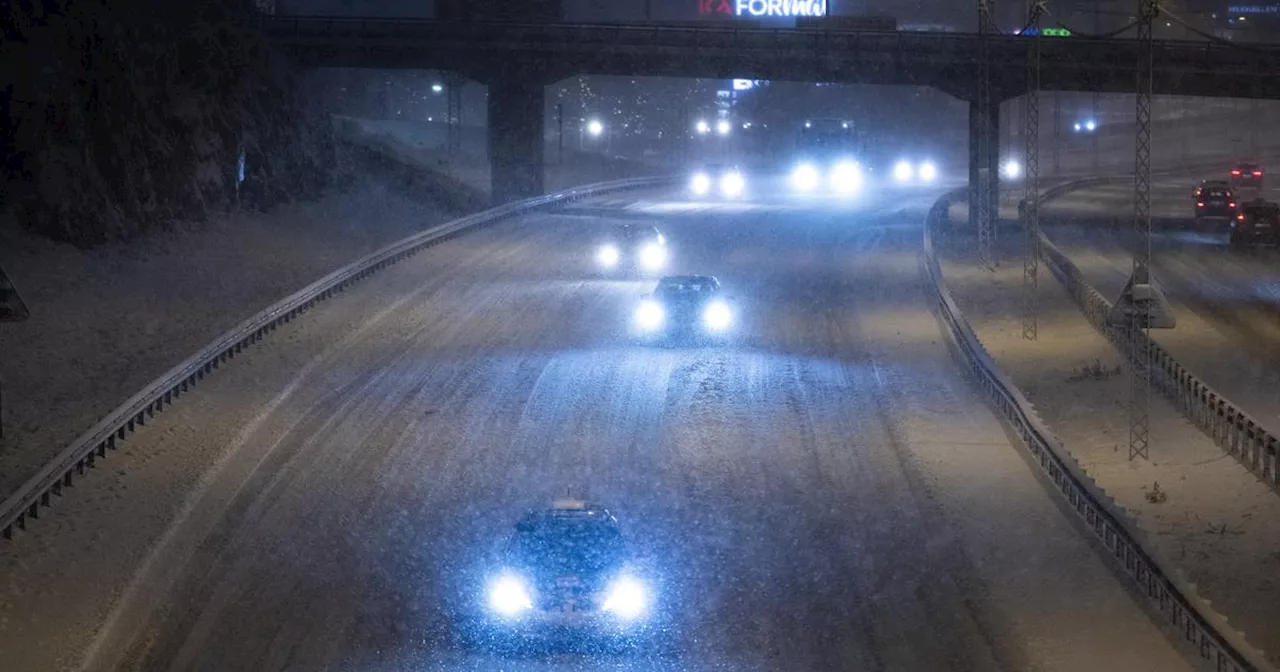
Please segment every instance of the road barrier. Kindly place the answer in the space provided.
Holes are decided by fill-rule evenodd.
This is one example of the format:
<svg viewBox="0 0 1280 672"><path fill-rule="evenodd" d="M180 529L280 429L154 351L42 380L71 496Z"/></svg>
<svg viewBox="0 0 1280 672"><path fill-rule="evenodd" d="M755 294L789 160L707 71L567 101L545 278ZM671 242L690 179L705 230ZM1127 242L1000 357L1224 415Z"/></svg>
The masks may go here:
<svg viewBox="0 0 1280 672"><path fill-rule="evenodd" d="M923 227L924 265L942 319L966 368L974 374L981 388L1014 431L1033 458L1067 504L1106 549L1149 606L1214 672L1233 672L1273 670L1261 652L1249 646L1242 635L1228 626L1225 617L1215 612L1186 579L1161 567L1173 567L1172 563L1159 562L1140 541L1142 535L1110 497L1079 466L1040 417L1020 390L1001 372L963 316L945 284L933 244L933 228L945 218L950 204L968 194L966 188L948 193L936 202L929 212Z"/></svg>
<svg viewBox="0 0 1280 672"><path fill-rule="evenodd" d="M1280 492L1280 467L1277 456L1280 440L1248 415L1185 368L1154 340L1147 336L1147 346L1150 350L1152 382L1189 420L1203 431L1221 448L1273 490ZM1077 266L1041 231L1040 240L1043 256L1052 273L1074 299L1085 318L1127 358L1132 362L1127 328L1108 326L1106 319L1113 304L1087 281ZM1082 188L1113 182L1117 178L1094 178L1066 183L1047 190L1041 198L1042 202Z"/></svg>
<svg viewBox="0 0 1280 672"><path fill-rule="evenodd" d="M83 434L0 504L0 529L4 538L12 538L15 529L26 529L28 519L34 519L81 476L138 427L143 425L206 376L280 326L289 322L318 303L334 296L359 281L426 248L466 232L507 219L605 193L660 186L672 182L670 177L651 177L612 181L583 186L509 204L458 219L410 236L366 256L322 278L244 321L183 362L149 384Z"/></svg>

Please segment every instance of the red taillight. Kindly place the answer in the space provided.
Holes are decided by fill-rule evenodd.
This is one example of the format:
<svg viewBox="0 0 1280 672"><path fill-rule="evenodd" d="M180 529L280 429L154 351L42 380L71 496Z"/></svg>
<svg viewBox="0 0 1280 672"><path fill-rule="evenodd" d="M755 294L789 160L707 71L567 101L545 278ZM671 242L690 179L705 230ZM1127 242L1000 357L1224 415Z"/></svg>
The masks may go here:
<svg viewBox="0 0 1280 672"><path fill-rule="evenodd" d="M1245 217L1243 213L1241 213L1236 216L1237 221L1244 221Z"/></svg>
<svg viewBox="0 0 1280 672"><path fill-rule="evenodd" d="M1230 208L1234 208L1236 207L1236 203L1234 202L1228 202L1228 207Z"/></svg>
<svg viewBox="0 0 1280 672"><path fill-rule="evenodd" d="M1231 171L1231 175L1235 176L1239 176L1241 175L1241 171L1237 169L1238 170L1233 170Z"/></svg>
<svg viewBox="0 0 1280 672"><path fill-rule="evenodd" d="M1262 176L1263 172L1264 171L1259 170L1255 170L1251 173L1255 176Z"/></svg>
<svg viewBox="0 0 1280 672"><path fill-rule="evenodd" d="M1205 202L1197 202L1197 207L1203 208L1205 204L1203 203Z"/></svg>

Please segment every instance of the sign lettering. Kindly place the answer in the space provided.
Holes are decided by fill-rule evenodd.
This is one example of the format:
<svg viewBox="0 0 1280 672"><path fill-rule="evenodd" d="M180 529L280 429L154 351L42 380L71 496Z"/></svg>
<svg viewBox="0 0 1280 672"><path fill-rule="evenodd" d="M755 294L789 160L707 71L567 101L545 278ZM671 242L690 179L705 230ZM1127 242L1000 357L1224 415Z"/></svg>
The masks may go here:
<svg viewBox="0 0 1280 672"><path fill-rule="evenodd" d="M735 11L736 16L765 17L817 17L826 15L826 0L736 0Z"/></svg>

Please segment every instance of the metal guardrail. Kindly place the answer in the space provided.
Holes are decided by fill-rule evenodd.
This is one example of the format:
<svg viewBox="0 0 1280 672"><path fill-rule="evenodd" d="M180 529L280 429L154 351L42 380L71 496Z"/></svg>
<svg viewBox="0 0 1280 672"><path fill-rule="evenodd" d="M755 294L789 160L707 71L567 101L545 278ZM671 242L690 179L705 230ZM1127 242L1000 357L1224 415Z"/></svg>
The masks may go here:
<svg viewBox="0 0 1280 672"><path fill-rule="evenodd" d="M1189 420L1204 432L1221 448L1273 490L1280 492L1280 439L1262 427L1259 423L1185 368L1152 338L1147 338L1152 360L1153 382ZM1129 360L1130 356L1127 330L1107 325L1106 318L1113 304L1087 281L1077 266L1041 231L1040 240L1043 253L1051 271L1075 301L1085 318ZM1115 178L1096 178L1065 183L1045 192L1042 201L1076 190L1111 182Z"/></svg>
<svg viewBox="0 0 1280 672"><path fill-rule="evenodd" d="M80 436L0 504L0 529L4 538L11 538L15 529L25 529L28 519L38 519L41 508L50 506L54 497L62 495L64 490L131 433L220 366L282 325L288 323L313 306L343 291L354 283L431 246L467 231L517 216L603 193L658 186L667 183L672 178L653 177L620 180L577 187L495 208L455 220L405 238L331 273L251 317L219 337L200 351L149 384Z"/></svg>
<svg viewBox="0 0 1280 672"><path fill-rule="evenodd" d="M1159 561L1140 543L1141 535L1124 517L1112 499L1075 462L1015 384L1001 372L963 316L945 284L933 244L932 230L945 216L950 204L968 192L966 187L943 196L931 209L923 226L924 265L941 315L965 364L996 407L1067 504L1108 551L1149 607L1216 672L1273 671L1261 653L1249 645L1241 634L1229 627L1225 618L1213 610L1188 581L1164 568L1173 566Z"/></svg>

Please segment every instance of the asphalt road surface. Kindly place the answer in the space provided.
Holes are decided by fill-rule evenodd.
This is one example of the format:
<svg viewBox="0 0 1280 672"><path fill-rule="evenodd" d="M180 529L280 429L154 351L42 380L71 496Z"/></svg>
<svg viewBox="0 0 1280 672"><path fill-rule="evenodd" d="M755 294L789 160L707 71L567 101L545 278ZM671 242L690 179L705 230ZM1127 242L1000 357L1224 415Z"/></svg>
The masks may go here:
<svg viewBox="0 0 1280 672"><path fill-rule="evenodd" d="M853 207L689 204L681 194L645 193L585 203L575 209L516 220L436 246L329 301L230 364L129 441L143 454L149 444L221 454L160 541L134 558L132 583L116 593L83 658L85 670L481 670L640 669L713 670L1189 670L1075 523L1055 502L953 359L926 297L919 267L919 225L929 194L869 194ZM458 628L474 606L483 576L520 513L569 493L612 508L645 566L660 578L659 603L670 627L662 643L626 655L561 652L512 658L468 645ZM654 281L596 275L589 233L622 220L655 222L674 245L673 271L716 274L738 303L736 335L720 345L644 345L629 336L631 310ZM21 547L23 571L34 571L55 538ZM96 534L80 553L113 543L110 533ZM106 475L84 482L88 494L110 482ZM73 534L54 520L47 534Z"/></svg>

